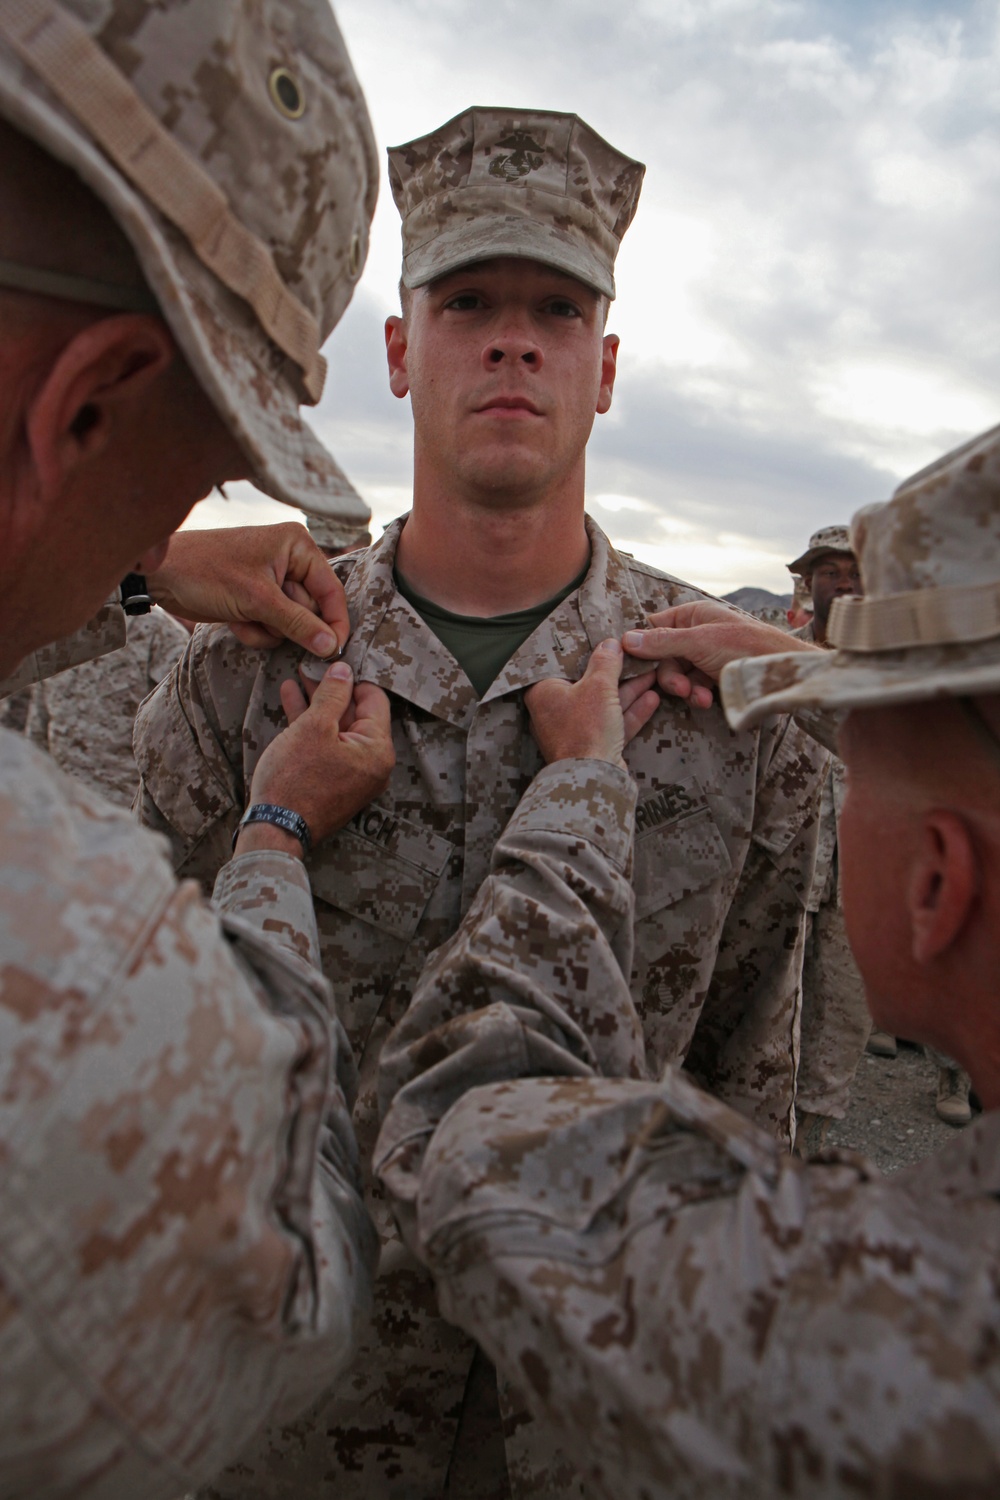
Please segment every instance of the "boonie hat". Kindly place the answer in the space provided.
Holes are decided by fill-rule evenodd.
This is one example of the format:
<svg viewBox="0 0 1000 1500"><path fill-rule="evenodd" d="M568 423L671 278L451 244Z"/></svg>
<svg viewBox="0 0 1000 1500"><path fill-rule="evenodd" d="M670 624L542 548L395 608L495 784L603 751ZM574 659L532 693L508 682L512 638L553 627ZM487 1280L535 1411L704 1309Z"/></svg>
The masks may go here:
<svg viewBox="0 0 1000 1500"><path fill-rule="evenodd" d="M615 298L614 264L621 239L635 215L645 167L613 148L575 114L503 108L471 108L424 137L388 150L390 188L402 218L403 284L412 290L467 264L502 256L532 259L565 272L610 298Z"/></svg>
<svg viewBox="0 0 1000 1500"><path fill-rule="evenodd" d="M317 512L363 518L365 509L335 462L299 417L299 404L318 402L326 369L319 348L342 315L364 264L379 175L368 111L336 22L325 0L0 0L0 115L77 174L111 212L135 249L149 286L193 373L250 460L255 481L276 499ZM100 301L99 289L76 283L80 300Z"/></svg>
<svg viewBox="0 0 1000 1500"><path fill-rule="evenodd" d="M367 520L362 522L334 519L328 516L319 516L307 513L305 517L306 526L318 547L329 550L344 550L356 547L367 546L371 540L369 528L371 520L370 510Z"/></svg>
<svg viewBox="0 0 1000 1500"><path fill-rule="evenodd" d="M999 426L953 451L905 482L889 502L859 510L851 525L851 549L858 557L866 596L835 599L826 632L830 651L773 655L730 663L721 675L722 697L729 723L738 730L769 715L807 709L842 710L879 707L945 697L1000 692L1000 430Z"/></svg>
<svg viewBox="0 0 1000 1500"><path fill-rule="evenodd" d="M848 526L841 525L822 528L811 535L807 550L798 558L786 566L793 575L802 575L810 571L818 558L824 554L834 552L849 554L853 552Z"/></svg>

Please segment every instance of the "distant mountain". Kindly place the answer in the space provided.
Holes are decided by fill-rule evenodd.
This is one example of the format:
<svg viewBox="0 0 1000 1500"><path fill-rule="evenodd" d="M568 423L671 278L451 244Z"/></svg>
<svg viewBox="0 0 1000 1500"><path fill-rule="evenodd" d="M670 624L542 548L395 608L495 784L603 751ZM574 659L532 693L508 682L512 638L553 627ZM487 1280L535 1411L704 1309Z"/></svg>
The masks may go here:
<svg viewBox="0 0 1000 1500"><path fill-rule="evenodd" d="M792 594L778 595L761 588L747 586L740 588L723 596L724 600L734 604L748 613L754 613L766 609L786 610L791 606Z"/></svg>

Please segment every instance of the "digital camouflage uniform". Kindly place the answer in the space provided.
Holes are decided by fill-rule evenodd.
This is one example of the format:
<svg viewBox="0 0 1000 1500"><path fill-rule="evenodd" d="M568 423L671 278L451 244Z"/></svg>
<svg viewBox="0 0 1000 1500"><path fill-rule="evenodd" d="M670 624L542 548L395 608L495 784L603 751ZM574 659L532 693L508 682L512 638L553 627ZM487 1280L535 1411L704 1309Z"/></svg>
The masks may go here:
<svg viewBox="0 0 1000 1500"><path fill-rule="evenodd" d="M785 1155L769 1135L670 1067L658 1082L644 1080L638 1014L620 976L630 808L613 767L568 761L548 768L549 788L574 765L589 791L546 827L538 818L541 777L513 817L484 886L457 935L427 965L408 1013L383 1050L381 1097L386 1116L375 1159L407 1241L434 1274L444 1315L470 1332L578 1460L588 1493L618 1500L668 1495L674 1500L846 1500L856 1496L986 1500L1000 1489L1000 1112L988 1113L943 1154L886 1179L853 1152L829 1151L809 1164ZM1000 428L905 484L890 504L860 512L853 527L867 598L835 603L830 628L836 651L737 662L722 674L727 711L740 724L789 710L845 709L1000 690Z"/></svg>
<svg viewBox="0 0 1000 1500"><path fill-rule="evenodd" d="M541 761L528 729L522 689L546 675L579 676L593 647L693 591L618 556L594 528L588 578L518 650L480 701L463 671L395 588L392 571L399 524L367 553L335 564L352 608L352 636L345 653L357 676L385 687L392 697L396 767L388 793L314 853L310 863L326 970L338 985L338 1008L360 1057L361 1085L356 1121L364 1159L375 1143L375 1073L384 1037L405 1009L427 954L454 932L488 871L495 845ZM632 975L651 1067L679 1057L785 1140L791 1132L803 899L813 868L817 775L812 748L786 724L747 739L733 739L718 712L702 717L677 704L665 707L629 751L639 784L636 959ZM371 1201L385 1238L373 1336L331 1398L307 1420L271 1434L211 1492L231 1496L475 1497L578 1494L570 1463L525 1415L516 1393L496 1384L467 1339L439 1319L431 1284L396 1240L383 1203ZM635 212L643 171L572 114L475 108L389 154L389 181L402 218L404 285L414 289L461 265L496 256L521 256L553 266L611 298L615 252ZM171 836L179 868L211 880L243 803L252 766L283 720L277 689L297 665L296 652L247 653L226 632L202 633L143 715L136 746L144 778L142 816Z"/></svg>
<svg viewBox="0 0 1000 1500"><path fill-rule="evenodd" d="M346 1359L369 1307L377 1240L363 1204L347 1099L351 1056L320 972L309 880L299 859L280 853L241 854L220 871L212 906L172 874L163 845L21 738L0 732L0 1496L170 1500L218 1470L265 1417L297 1411ZM358 500L298 414L303 400L318 401L324 367L318 349L344 308L363 265L378 173L367 111L329 7L317 0L0 0L0 117L75 173L116 219L137 257L119 286L88 264L93 246L52 237L29 265L0 260L0 284L11 290L164 317L198 383L241 448L253 478L274 497L348 520L359 517ZM42 648L20 663L5 685L10 692L125 642L122 609L110 604L77 636Z"/></svg>
<svg viewBox="0 0 1000 1500"><path fill-rule="evenodd" d="M833 757L824 782L820 804L818 849L813 885L807 902L808 916L802 984L802 1007L799 1068L796 1096L800 1125L807 1114L825 1120L843 1118L848 1107L850 1088L872 1027L863 985L848 944L844 922L837 845L837 825L845 794L843 762ZM815 641L812 622L793 633L802 640ZM800 1147L808 1149L810 1131L806 1129Z"/></svg>
<svg viewBox="0 0 1000 1500"><path fill-rule="evenodd" d="M147 614L131 616L127 623L127 645L40 683L33 689L26 727L27 738L50 754L60 768L122 807L131 807L139 782L132 749L132 730L139 703L156 687L182 653L188 639L187 631L162 610L155 608Z"/></svg>
<svg viewBox="0 0 1000 1500"><path fill-rule="evenodd" d="M427 955L454 933L488 871L498 839L541 762L528 725L522 690L548 675L578 678L597 643L639 625L664 606L704 596L617 552L591 523L592 562L587 577L515 654L480 702L460 668L395 587L392 576L398 521L373 548L333 563L346 588L353 630L345 654L357 677L383 687L391 696L396 764L387 793L308 857L325 971L337 986L338 1009L359 1059L361 1082L355 1119L365 1160L377 1133L375 1077L384 1037L404 1012ZM643 1025L648 1069L686 1058L689 1069L788 1145L791 1133L804 903L812 878L816 838L815 810L825 757L785 719L749 735L733 735L718 708L702 713L669 699L625 752L638 789L632 991ZM469 1368L471 1345L436 1317L432 1292L394 1241L384 1205L371 1204L385 1236L374 1340L308 1434L269 1440L270 1459L236 1473L226 1494L330 1493L441 1495ZM177 871L210 882L224 860L257 760L284 723L278 690L302 656L290 646L267 652L247 650L225 629L199 628L178 668L140 710L135 736L143 820L171 838ZM507 1462L514 1478L533 1434L522 1424L508 1434ZM544 1493L536 1467L524 1460L533 1475L517 1492Z"/></svg>
<svg viewBox="0 0 1000 1500"><path fill-rule="evenodd" d="M376 1244L360 1196L355 1145L343 1088L350 1075L350 1054L319 973L309 881L299 861L284 854L241 855L219 873L213 913L190 882L178 886L160 845L92 791L68 779L22 738L3 732L0 767L0 1156L4 1162L0 1252L0 1495L172 1496L213 1471L245 1441L265 1410L296 1409L347 1354L368 1304Z"/></svg>

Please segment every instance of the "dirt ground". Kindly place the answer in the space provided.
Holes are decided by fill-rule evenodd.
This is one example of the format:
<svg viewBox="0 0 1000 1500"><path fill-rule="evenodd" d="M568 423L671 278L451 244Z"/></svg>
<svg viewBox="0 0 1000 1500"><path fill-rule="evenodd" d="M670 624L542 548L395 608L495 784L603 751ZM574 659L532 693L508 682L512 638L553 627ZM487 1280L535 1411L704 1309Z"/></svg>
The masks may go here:
<svg viewBox="0 0 1000 1500"><path fill-rule="evenodd" d="M956 1138L957 1130L938 1120L935 1111L937 1067L917 1049L901 1043L896 1059L885 1059L865 1054L855 1076L848 1115L831 1127L827 1143L856 1149L873 1159L883 1172L890 1172L928 1157Z"/></svg>

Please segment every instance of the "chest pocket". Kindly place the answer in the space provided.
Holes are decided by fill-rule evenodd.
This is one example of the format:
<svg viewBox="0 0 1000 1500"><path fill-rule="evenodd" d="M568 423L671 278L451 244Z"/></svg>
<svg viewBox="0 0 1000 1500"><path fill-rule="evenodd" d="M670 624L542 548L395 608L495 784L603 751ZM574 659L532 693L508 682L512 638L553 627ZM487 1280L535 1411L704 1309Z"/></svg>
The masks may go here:
<svg viewBox="0 0 1000 1500"><path fill-rule="evenodd" d="M392 812L371 804L311 855L307 865L314 895L320 900L404 943L410 940L454 850L448 840Z"/></svg>
<svg viewBox="0 0 1000 1500"><path fill-rule="evenodd" d="M733 868L730 856L698 781L693 778L643 791L637 807L634 864L636 920L702 890L726 876Z"/></svg>

